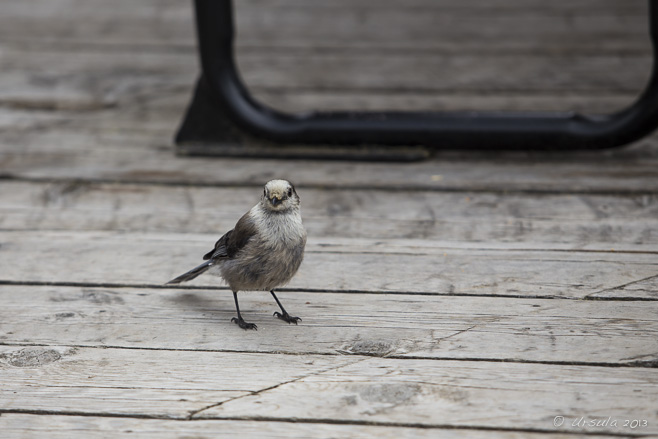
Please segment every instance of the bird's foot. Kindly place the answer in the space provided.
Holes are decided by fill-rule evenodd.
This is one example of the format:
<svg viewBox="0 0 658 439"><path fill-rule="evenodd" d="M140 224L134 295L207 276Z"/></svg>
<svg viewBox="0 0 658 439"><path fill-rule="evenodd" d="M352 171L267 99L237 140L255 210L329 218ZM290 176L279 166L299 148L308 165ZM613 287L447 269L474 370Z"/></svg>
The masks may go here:
<svg viewBox="0 0 658 439"><path fill-rule="evenodd" d="M291 316L286 312L282 313L284 314L278 312L274 312L273 315L282 320L288 323L288 324L293 323L297 326L298 322L303 320L299 317L295 317Z"/></svg>
<svg viewBox="0 0 658 439"><path fill-rule="evenodd" d="M257 330L257 325L252 323L249 323L245 321L240 317L236 318L236 317L231 318L231 322L235 323L241 328L245 330Z"/></svg>

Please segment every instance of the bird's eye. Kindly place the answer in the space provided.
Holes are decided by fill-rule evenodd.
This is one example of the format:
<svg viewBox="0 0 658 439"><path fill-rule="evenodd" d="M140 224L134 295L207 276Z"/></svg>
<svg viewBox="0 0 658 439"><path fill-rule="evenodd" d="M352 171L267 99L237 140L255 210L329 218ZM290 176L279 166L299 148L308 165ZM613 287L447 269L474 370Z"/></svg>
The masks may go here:
<svg viewBox="0 0 658 439"><path fill-rule="evenodd" d="M263 194L265 196L267 196L266 189L264 189Z"/></svg>
<svg viewBox="0 0 658 439"><path fill-rule="evenodd" d="M289 189L287 194L289 198L290 197L292 196L292 189Z"/></svg>

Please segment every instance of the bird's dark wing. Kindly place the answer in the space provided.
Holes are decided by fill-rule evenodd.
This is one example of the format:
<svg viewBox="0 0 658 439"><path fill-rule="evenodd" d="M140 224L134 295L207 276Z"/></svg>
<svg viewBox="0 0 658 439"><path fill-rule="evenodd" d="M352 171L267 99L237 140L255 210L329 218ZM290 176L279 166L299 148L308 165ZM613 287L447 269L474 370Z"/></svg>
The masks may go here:
<svg viewBox="0 0 658 439"><path fill-rule="evenodd" d="M204 255L203 258L204 260L208 260L212 258L217 258L228 257L227 247L227 243L229 239L233 232L231 229L230 231L223 235L215 244L214 249Z"/></svg>
<svg viewBox="0 0 658 439"><path fill-rule="evenodd" d="M214 249L204 255L203 260L231 258L235 256L247 243L256 233L256 229L252 219L247 212L239 221L238 221L234 229L223 235L216 243Z"/></svg>

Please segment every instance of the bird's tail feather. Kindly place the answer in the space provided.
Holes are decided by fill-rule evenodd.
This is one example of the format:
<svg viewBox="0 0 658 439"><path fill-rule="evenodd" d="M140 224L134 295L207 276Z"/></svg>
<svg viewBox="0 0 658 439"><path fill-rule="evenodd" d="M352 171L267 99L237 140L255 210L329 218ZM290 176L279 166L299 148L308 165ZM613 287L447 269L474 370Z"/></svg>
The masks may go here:
<svg viewBox="0 0 658 439"><path fill-rule="evenodd" d="M197 277L209 269L212 264L212 261L207 261L202 264L166 283L167 284L177 284L191 280Z"/></svg>

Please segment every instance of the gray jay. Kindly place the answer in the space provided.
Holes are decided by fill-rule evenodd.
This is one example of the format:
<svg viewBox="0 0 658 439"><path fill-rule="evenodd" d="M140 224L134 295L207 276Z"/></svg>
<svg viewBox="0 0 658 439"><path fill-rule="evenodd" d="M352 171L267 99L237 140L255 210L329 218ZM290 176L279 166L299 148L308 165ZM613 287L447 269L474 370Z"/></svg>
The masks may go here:
<svg viewBox="0 0 658 439"><path fill-rule="evenodd" d="M286 322L295 324L302 319L288 314L275 294L274 289L288 283L296 273L302 261L307 235L302 223L300 211L300 199L291 183L285 180L271 180L265 185L260 202L239 219L233 230L228 231L216 243L213 250L204 255L205 262L166 284L176 284L193 279L205 272L222 277L226 281L233 292L237 315L231 321L243 329L258 329L255 324L245 322L240 313L237 295L238 291L249 290L270 291L281 310L273 315Z"/></svg>

